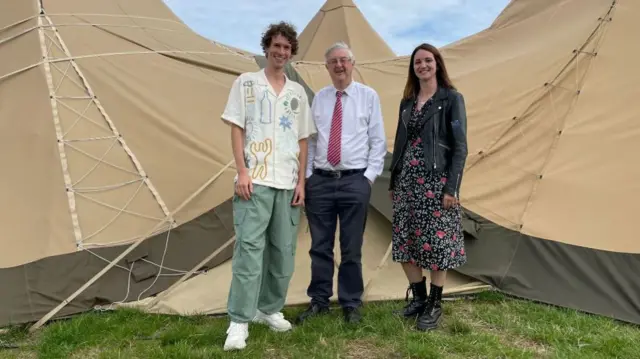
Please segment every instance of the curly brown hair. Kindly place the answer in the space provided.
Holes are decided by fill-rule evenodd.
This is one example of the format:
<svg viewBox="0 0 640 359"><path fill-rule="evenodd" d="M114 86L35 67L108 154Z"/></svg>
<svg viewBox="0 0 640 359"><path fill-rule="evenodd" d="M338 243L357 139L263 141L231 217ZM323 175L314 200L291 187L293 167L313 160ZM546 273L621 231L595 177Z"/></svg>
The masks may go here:
<svg viewBox="0 0 640 359"><path fill-rule="evenodd" d="M275 24L271 24L263 34L261 41L261 45L266 57L267 55L267 51L271 44L272 40L275 36L280 35L286 38L290 42L291 46L291 56L295 56L297 54L298 48L297 32L292 24L283 21L279 23Z"/></svg>

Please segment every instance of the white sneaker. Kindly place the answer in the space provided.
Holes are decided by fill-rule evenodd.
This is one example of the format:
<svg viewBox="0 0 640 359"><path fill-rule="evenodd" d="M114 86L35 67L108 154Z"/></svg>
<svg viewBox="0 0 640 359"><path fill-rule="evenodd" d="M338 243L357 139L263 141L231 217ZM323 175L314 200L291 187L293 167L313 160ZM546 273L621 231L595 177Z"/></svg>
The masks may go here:
<svg viewBox="0 0 640 359"><path fill-rule="evenodd" d="M283 313L280 312L269 315L267 315L258 310L256 315L253 320L253 321L257 323L266 324L273 330L279 332L283 332L291 330L292 326L290 322L285 319Z"/></svg>
<svg viewBox="0 0 640 359"><path fill-rule="evenodd" d="M248 323L239 323L231 322L229 327L226 332L227 336L224 346L224 351L235 350L243 350L246 346L246 340L248 337Z"/></svg>

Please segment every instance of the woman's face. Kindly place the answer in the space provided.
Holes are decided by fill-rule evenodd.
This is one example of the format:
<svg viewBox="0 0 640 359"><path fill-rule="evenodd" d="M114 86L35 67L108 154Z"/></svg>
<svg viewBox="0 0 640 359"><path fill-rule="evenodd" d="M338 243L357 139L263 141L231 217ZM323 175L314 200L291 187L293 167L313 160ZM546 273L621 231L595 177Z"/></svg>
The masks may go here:
<svg viewBox="0 0 640 359"><path fill-rule="evenodd" d="M437 66L436 60L431 52L421 49L416 52L414 59L414 71L416 75L419 79L424 81L436 76Z"/></svg>

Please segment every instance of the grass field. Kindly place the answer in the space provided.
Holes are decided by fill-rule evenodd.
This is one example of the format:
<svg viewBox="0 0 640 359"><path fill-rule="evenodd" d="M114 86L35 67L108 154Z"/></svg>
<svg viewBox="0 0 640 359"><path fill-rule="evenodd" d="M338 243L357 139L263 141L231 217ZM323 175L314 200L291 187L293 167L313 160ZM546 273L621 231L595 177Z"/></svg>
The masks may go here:
<svg viewBox="0 0 640 359"><path fill-rule="evenodd" d="M120 310L113 312L92 312L71 319L51 323L33 335L26 334L26 328L13 328L0 336L0 358L39 358L43 359L64 358L186 358L355 358L577 358L640 358L640 328L605 318L509 298L495 292L485 292L473 298L445 302L445 324L437 331L426 333L415 331L410 323L394 317L389 312L401 306L402 302L370 303L364 309L363 323L358 326L350 326L343 323L340 310L335 310L330 316L315 319L285 334L274 333L264 326L251 325L248 346L243 352L227 353L222 350L228 319L201 316L197 317L183 317L145 314L130 310ZM301 307L287 309L284 314L290 318L302 311Z"/></svg>

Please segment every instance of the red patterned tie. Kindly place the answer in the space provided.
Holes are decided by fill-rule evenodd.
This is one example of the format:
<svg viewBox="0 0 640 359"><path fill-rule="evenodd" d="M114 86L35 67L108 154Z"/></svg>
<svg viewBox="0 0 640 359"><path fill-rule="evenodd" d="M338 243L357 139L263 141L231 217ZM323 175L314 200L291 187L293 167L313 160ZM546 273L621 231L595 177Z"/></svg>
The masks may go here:
<svg viewBox="0 0 640 359"><path fill-rule="evenodd" d="M341 146L342 124L342 106L341 99L343 92L339 90L336 94L336 101L333 114L332 122L328 147L327 157L330 164L335 167L340 161L341 153Z"/></svg>

